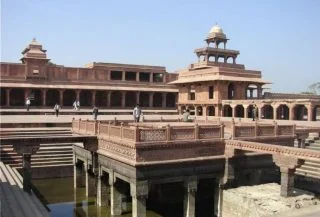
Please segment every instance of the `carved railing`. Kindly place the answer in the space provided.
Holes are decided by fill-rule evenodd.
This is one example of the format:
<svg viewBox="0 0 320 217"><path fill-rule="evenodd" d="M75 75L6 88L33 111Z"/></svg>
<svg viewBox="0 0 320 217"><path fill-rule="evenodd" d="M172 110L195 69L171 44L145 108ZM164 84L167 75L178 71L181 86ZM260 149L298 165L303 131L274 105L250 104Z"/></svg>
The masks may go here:
<svg viewBox="0 0 320 217"><path fill-rule="evenodd" d="M294 137L296 132L295 127L295 125L278 125L276 122L271 125L262 124L258 124L256 121L254 124L237 124L233 122L231 124L232 134L233 139L237 138L241 139L242 138L247 138L268 137L278 137L285 136Z"/></svg>
<svg viewBox="0 0 320 217"><path fill-rule="evenodd" d="M75 120L75 118L72 122L72 131L79 134L87 134L100 136L104 138L111 139L128 140L134 142L138 142L181 141L199 140L218 139L224 139L224 125L220 124L212 125L200 125L196 124L191 126L169 126L171 125L159 126L154 125L148 126L138 126L126 125L122 124L118 125L104 122L84 120Z"/></svg>

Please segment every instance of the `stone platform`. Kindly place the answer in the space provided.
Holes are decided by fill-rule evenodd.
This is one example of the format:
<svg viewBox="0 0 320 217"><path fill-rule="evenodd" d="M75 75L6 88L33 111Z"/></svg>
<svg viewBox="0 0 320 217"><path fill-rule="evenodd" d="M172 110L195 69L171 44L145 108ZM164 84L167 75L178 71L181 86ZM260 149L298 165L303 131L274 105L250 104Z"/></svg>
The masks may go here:
<svg viewBox="0 0 320 217"><path fill-rule="evenodd" d="M222 217L240 217L244 216L248 217L277 216L282 216L281 213L294 213L298 210L301 210L307 208L309 209L313 207L319 209L320 207L320 199L318 198L312 193L298 189L295 189L294 196L285 198L280 196L280 185L274 183L265 184L254 186L247 186L230 189L223 191L223 200Z"/></svg>

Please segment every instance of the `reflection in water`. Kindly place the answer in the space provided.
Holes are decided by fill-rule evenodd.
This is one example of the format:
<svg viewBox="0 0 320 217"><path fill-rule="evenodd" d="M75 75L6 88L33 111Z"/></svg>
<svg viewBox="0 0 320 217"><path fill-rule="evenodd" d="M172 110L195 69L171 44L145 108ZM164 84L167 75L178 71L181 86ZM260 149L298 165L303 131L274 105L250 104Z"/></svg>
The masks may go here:
<svg viewBox="0 0 320 217"><path fill-rule="evenodd" d="M96 206L96 197L85 197L85 188L77 188L76 192L74 191L73 184L73 178L62 178L60 179L49 179L33 180L34 185L44 197L48 201L47 205L51 211L50 212L51 217L111 217L110 207L106 206L100 207ZM132 203L128 202L128 212L120 216L127 217L131 217L131 204ZM161 216L152 211L147 210L147 217L161 217Z"/></svg>

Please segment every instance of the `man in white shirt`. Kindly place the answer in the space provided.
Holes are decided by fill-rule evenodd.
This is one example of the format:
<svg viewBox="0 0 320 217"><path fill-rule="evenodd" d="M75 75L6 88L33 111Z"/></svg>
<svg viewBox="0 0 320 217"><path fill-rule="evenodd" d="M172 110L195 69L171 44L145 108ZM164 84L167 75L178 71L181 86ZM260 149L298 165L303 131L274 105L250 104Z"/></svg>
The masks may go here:
<svg viewBox="0 0 320 217"><path fill-rule="evenodd" d="M27 96L26 101L26 108L28 112L30 107L31 102L29 98Z"/></svg>
<svg viewBox="0 0 320 217"><path fill-rule="evenodd" d="M134 109L133 112L133 117L135 122L139 122L141 114L142 114L142 110L140 109L139 104L137 104Z"/></svg>

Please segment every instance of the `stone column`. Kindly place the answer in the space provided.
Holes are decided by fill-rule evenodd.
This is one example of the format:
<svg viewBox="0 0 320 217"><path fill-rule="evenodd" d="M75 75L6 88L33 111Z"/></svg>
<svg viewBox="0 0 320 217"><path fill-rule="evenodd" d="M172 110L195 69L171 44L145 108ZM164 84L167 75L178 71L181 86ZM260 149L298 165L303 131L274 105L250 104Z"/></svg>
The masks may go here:
<svg viewBox="0 0 320 217"><path fill-rule="evenodd" d="M132 217L146 217L146 202L148 195L148 182L146 181L138 181L135 183L130 183L130 190L132 198Z"/></svg>
<svg viewBox="0 0 320 217"><path fill-rule="evenodd" d="M244 109L244 118L248 118L248 105L243 105Z"/></svg>
<svg viewBox="0 0 320 217"><path fill-rule="evenodd" d="M273 106L273 119L276 120L277 120L277 112L278 106Z"/></svg>
<svg viewBox="0 0 320 217"><path fill-rule="evenodd" d="M136 92L136 104L140 104L140 96L140 92ZM141 106L142 105L140 105L140 106Z"/></svg>
<svg viewBox="0 0 320 217"><path fill-rule="evenodd" d="M63 94L64 90L60 89L59 92L59 102L60 106L63 106Z"/></svg>
<svg viewBox="0 0 320 217"><path fill-rule="evenodd" d="M111 91L108 91L107 94L107 107L109 108L111 104Z"/></svg>
<svg viewBox="0 0 320 217"><path fill-rule="evenodd" d="M214 215L217 217L222 217L222 208L223 202L222 204L223 200L223 189L224 185L219 182L221 181L219 181L216 186L214 192Z"/></svg>
<svg viewBox="0 0 320 217"><path fill-rule="evenodd" d="M290 107L289 105L289 120L294 120L295 116L294 118L294 109L295 105L291 105Z"/></svg>
<svg viewBox="0 0 320 217"><path fill-rule="evenodd" d="M314 107L310 104L307 108L308 112L307 119L308 121L312 121L313 119L314 113L313 115L314 111Z"/></svg>
<svg viewBox="0 0 320 217"><path fill-rule="evenodd" d="M191 177L186 180L185 183L185 188L184 207L184 217L195 217L195 205L197 188L198 180L197 182L197 177Z"/></svg>
<svg viewBox="0 0 320 217"><path fill-rule="evenodd" d="M23 190L29 193L31 193L31 154L27 153L24 153L23 156Z"/></svg>
<svg viewBox="0 0 320 217"><path fill-rule="evenodd" d="M79 101L80 101L80 90L76 90L76 100Z"/></svg>
<svg viewBox="0 0 320 217"><path fill-rule="evenodd" d="M110 174L109 177L110 192L111 202L111 215L121 215L122 213L122 196L119 190L116 185L115 181L113 179L113 175ZM110 180L111 178L112 180L112 181Z"/></svg>
<svg viewBox="0 0 320 217"><path fill-rule="evenodd" d="M47 89L43 89L42 92L42 106L46 106L46 97Z"/></svg>
<svg viewBox="0 0 320 217"><path fill-rule="evenodd" d="M153 72L150 73L149 82L152 83L153 81Z"/></svg>
<svg viewBox="0 0 320 217"><path fill-rule="evenodd" d="M235 115L235 111L236 105L231 105L232 111L232 116L234 119Z"/></svg>
<svg viewBox="0 0 320 217"><path fill-rule="evenodd" d="M122 81L125 81L125 71L122 71Z"/></svg>
<svg viewBox="0 0 320 217"><path fill-rule="evenodd" d="M149 107L153 107L153 97L154 93L152 92L150 93L149 94Z"/></svg>
<svg viewBox="0 0 320 217"><path fill-rule="evenodd" d="M207 111L207 105L205 105L202 107L203 111L203 116L206 116L204 117L208 116Z"/></svg>
<svg viewBox="0 0 320 217"><path fill-rule="evenodd" d="M95 106L96 104L96 90L93 90L92 93L92 106Z"/></svg>
<svg viewBox="0 0 320 217"><path fill-rule="evenodd" d="M95 176L94 176L89 168L89 167L88 163L85 163L85 170L86 186L86 195L87 197L91 196L95 196L96 193Z"/></svg>
<svg viewBox="0 0 320 217"><path fill-rule="evenodd" d="M262 97L262 89L261 85L258 85L257 88L257 95L258 99L261 99Z"/></svg>
<svg viewBox="0 0 320 217"><path fill-rule="evenodd" d="M109 189L107 185L107 180L105 180L105 177L100 167L99 172L97 187L97 205L100 206L107 206L108 204L108 199L109 193L108 189Z"/></svg>
<svg viewBox="0 0 320 217"><path fill-rule="evenodd" d="M126 91L122 91L121 94L122 94L121 103L121 108L125 108L126 103L125 105L126 101Z"/></svg>
<svg viewBox="0 0 320 217"><path fill-rule="evenodd" d="M258 119L261 119L262 115L262 107L258 107L257 110L258 108Z"/></svg>
<svg viewBox="0 0 320 217"><path fill-rule="evenodd" d="M166 108L166 97L167 93L162 93L162 108Z"/></svg>
<svg viewBox="0 0 320 217"><path fill-rule="evenodd" d="M79 187L84 187L85 185L84 180L84 178L85 174L84 176L83 166L82 164L80 165L76 163L74 163L74 189L75 189Z"/></svg>
<svg viewBox="0 0 320 217"><path fill-rule="evenodd" d="M137 72L136 73L136 81L139 82L140 82L139 74L141 73Z"/></svg>
<svg viewBox="0 0 320 217"><path fill-rule="evenodd" d="M11 89L9 88L7 89L6 90L6 106L10 106L10 93Z"/></svg>

